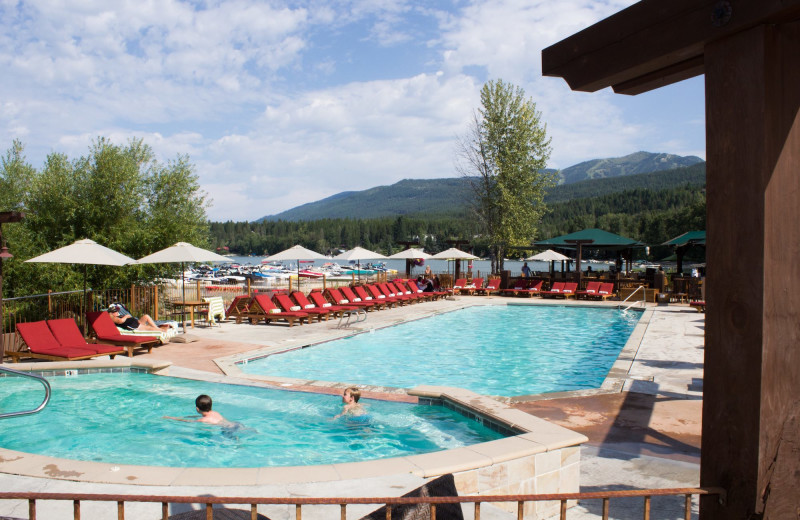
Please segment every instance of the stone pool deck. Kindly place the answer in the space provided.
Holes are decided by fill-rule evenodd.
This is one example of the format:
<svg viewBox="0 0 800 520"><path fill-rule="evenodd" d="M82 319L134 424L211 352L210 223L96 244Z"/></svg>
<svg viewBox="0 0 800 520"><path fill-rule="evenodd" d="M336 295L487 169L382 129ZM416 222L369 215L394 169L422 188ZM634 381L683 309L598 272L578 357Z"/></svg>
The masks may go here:
<svg viewBox="0 0 800 520"><path fill-rule="evenodd" d="M703 365L703 336L704 316L685 305L647 308L641 339L622 373L617 370L618 385L608 385L611 390L509 401L511 407L545 419L584 435L589 439L581 451L581 491L592 491L649 487L684 487L698 485ZM238 376L234 361L276 349L292 348L350 335L355 332L388 326L476 304L524 303L570 305L575 302L532 300L495 297L460 297L369 314L366 321L339 328L335 320L300 326L226 323L220 326L189 329L188 335L198 340L191 343L171 343L153 350L152 354L137 354L134 358L155 363L172 362L172 374L222 379L228 374ZM199 494L255 496L376 496L397 495L420 484L420 478L409 474L387 483L367 478L348 481L349 489L344 489L335 482L270 484L255 487L191 487L127 486L120 484L94 484L4 475L0 476L0 486L7 490L62 492L159 494ZM282 381L274 378L277 384L295 389L338 393L338 388L312 381ZM596 518L599 504L581 504L570 510L569 518ZM640 517L640 501L622 501L614 517ZM365 390L365 397L404 399L405 393L377 387ZM134 504L126 508L126 518L152 518L152 514ZM482 518L507 518L504 512L488 507L482 510ZM9 511L3 508L0 515L23 518L22 509ZM667 501L652 504L654 509L674 507L674 503ZM292 518L286 507L285 513L271 512L270 518ZM603 305L617 306L613 301Z"/></svg>

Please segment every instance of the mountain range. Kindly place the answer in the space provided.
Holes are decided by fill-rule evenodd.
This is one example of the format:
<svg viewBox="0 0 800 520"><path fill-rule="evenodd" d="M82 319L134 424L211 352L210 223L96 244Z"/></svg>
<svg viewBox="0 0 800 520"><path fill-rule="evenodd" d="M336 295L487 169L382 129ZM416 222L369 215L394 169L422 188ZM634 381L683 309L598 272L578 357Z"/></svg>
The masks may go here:
<svg viewBox="0 0 800 520"><path fill-rule="evenodd" d="M318 201L305 204L277 214L266 216L258 220L280 220L297 221L333 218L375 218L390 216L424 214L428 217L454 215L463 213L472 194L468 179L459 177L434 179L405 179L389 186L379 186L360 191L345 191ZM662 153L637 152L623 157L591 160L568 167L557 173L559 184L548 192L545 202L555 202L577 197L585 197L637 188L666 187L684 184L705 184L705 163L701 158L694 156L680 156Z"/></svg>

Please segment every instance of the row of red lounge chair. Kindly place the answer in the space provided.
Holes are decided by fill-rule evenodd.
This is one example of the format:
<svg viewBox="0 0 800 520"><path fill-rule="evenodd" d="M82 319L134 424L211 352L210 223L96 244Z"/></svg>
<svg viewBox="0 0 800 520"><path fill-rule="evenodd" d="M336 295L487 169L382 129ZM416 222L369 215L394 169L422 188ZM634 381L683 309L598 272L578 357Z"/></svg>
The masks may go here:
<svg viewBox="0 0 800 520"><path fill-rule="evenodd" d="M506 296L533 296L537 295L547 298L579 298L603 300L614 296L614 288L613 283L607 283L596 281L589 281L585 290L577 290L578 284L574 282L554 282L550 290L543 290L543 280L530 278L518 280L512 288L499 289L500 278L491 279L483 288L483 278L475 278L468 285L466 279L456 279L453 289L454 294L482 294L486 295L499 294Z"/></svg>
<svg viewBox="0 0 800 520"><path fill-rule="evenodd" d="M159 338L151 336L138 336L121 334L106 312L89 312L86 317L93 330L95 344L87 342L73 318L67 318L16 324L16 334L22 340L23 348L18 351L5 351L16 363L21 358L31 358L55 361L90 359L94 357L109 355L112 359L118 354L126 354L132 357L134 349L145 349L149 352L152 348L160 343Z"/></svg>
<svg viewBox="0 0 800 520"><path fill-rule="evenodd" d="M246 319L253 324L263 320L267 323L274 321L286 321L291 328L297 321L301 324L312 322L315 318L319 321L326 320L331 316L340 318L355 314L364 314L369 311L378 310L425 301L435 300L450 293L446 291L424 292L419 289L413 280L396 280L390 282L360 285L352 287L329 288L324 291L315 290L307 295L297 290L290 295L283 292L274 292L271 298L265 294L249 296L245 295L235 297L225 314L239 323Z"/></svg>

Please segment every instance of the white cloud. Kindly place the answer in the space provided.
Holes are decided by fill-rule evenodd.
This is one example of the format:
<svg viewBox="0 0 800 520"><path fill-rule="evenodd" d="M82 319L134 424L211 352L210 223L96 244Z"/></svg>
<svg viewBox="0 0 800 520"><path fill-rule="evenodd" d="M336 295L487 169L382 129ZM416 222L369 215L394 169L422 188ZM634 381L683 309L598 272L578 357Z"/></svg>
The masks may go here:
<svg viewBox="0 0 800 520"><path fill-rule="evenodd" d="M591 94L571 92L562 79L541 77L541 49L632 3L628 0L593 1L493 0L426 5L417 2L389 0L293 1L211 0L201 3L177 0L63 1L33 0L22 3L0 2L0 137L9 147L13 138L22 138L36 167L51 150L77 157L85 154L93 139L103 135L122 145L131 137L144 138L163 162L187 154L215 204L209 213L212 220L253 219L348 190L359 190L408 178L454 177L455 137L465 132L468 120L479 102L478 91L485 78L501 78L521 86L537 103L553 139L553 166L565 167L586 159L626 154L652 145L652 151L698 150L701 146L682 135L664 134L657 122L631 118L610 91ZM702 134L702 112L690 126ZM423 42L428 53L417 58ZM356 70L358 81L347 76Z"/></svg>

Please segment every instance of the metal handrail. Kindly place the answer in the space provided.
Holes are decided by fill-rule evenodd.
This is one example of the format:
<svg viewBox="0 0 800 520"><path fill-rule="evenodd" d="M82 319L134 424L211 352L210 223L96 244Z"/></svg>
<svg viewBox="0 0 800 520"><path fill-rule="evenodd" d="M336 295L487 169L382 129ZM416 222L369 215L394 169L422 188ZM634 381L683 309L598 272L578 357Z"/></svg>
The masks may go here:
<svg viewBox="0 0 800 520"><path fill-rule="evenodd" d="M618 304L618 309L622 307L622 305L626 302L638 292L642 290L643 299L640 301L635 301L623 309L627 311L632 307L638 303L643 303L646 307L646 292L644 286L640 285L632 292L622 301Z"/></svg>
<svg viewBox="0 0 800 520"><path fill-rule="evenodd" d="M0 365L0 371L10 373L18 376L31 378L37 380L42 383L45 389L45 397L43 401L39 406L32 410L14 412L0 413L0 419L35 414L42 410L49 402L51 394L51 390L50 383L42 376L24 372L9 368Z"/></svg>

